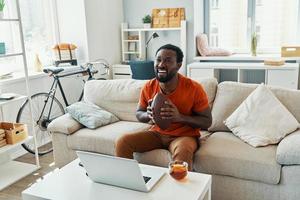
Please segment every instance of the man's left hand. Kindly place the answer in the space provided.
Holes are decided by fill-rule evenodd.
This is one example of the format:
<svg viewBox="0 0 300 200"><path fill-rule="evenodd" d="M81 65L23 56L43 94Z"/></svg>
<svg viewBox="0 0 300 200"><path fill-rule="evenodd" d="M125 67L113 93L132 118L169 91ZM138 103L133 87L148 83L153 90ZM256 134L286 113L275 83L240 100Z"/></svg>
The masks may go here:
<svg viewBox="0 0 300 200"><path fill-rule="evenodd" d="M165 105L166 105L165 107L161 108L161 110L160 114L162 119L169 119L173 121L171 122L180 122L181 120L182 115L180 113L175 105L170 101L165 101Z"/></svg>

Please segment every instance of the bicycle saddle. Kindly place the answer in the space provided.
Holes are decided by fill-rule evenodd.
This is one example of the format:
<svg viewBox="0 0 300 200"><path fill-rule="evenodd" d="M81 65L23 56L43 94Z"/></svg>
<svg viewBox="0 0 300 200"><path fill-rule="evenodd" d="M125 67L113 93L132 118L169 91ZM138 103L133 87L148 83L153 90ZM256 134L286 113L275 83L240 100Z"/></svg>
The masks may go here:
<svg viewBox="0 0 300 200"><path fill-rule="evenodd" d="M43 72L46 73L58 74L59 73L62 71L64 71L64 69L62 68L47 68L43 69Z"/></svg>

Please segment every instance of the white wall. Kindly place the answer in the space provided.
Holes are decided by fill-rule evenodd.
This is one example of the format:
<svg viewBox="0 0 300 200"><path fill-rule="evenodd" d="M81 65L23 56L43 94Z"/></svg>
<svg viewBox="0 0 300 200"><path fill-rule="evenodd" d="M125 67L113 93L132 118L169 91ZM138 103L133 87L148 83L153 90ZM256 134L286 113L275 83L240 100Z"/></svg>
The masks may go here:
<svg viewBox="0 0 300 200"><path fill-rule="evenodd" d="M89 56L87 36L85 9L84 10L85 5L84 0L57 0L57 10L59 29L59 34L60 42L65 43L73 43L78 46L77 53L77 57L79 62L84 62L88 60Z"/></svg>
<svg viewBox="0 0 300 200"><path fill-rule="evenodd" d="M103 58L107 60L111 64L115 63L119 63L121 59L121 40L120 27L123 20L123 2L120 0L86 0L85 3L86 23L87 27L87 36L89 55L89 59L92 60Z"/></svg>
<svg viewBox="0 0 300 200"><path fill-rule="evenodd" d="M194 55L194 39L193 41L194 33L194 11L193 4L194 4L193 0L123 0L124 8L124 21L128 23L130 28L138 27L142 27L142 18L148 14L152 15L152 9L157 8L170 8L181 7L185 8L185 12L187 24L187 54L186 52L187 63L192 62ZM175 45L180 46L180 37L178 32L158 32L160 37L152 41L148 49L148 58L154 59L154 55L157 49L161 46L167 43L171 43ZM148 38L148 36L145 37Z"/></svg>
<svg viewBox="0 0 300 200"><path fill-rule="evenodd" d="M77 53L80 62L84 62L94 60L100 58L106 59L110 64L119 63L121 59L120 25L123 20L123 4L121 0L78 0L64 0L60 1L58 0L57 3L58 18L60 37L61 42L71 42L79 46Z"/></svg>

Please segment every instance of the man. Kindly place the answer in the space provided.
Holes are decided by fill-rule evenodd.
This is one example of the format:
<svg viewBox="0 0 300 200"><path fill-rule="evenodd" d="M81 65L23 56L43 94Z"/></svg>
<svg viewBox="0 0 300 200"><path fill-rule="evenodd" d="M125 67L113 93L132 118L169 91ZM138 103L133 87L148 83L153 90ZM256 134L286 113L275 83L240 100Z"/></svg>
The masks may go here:
<svg viewBox="0 0 300 200"><path fill-rule="evenodd" d="M147 123L151 120L153 121L151 105L152 98L159 92L165 94L169 100L164 103L169 106L162 108L160 114L163 119L168 119L172 121L170 127L164 130L160 129L155 123L148 131L144 131L131 134L127 134L118 139L116 146L116 156L133 159L133 152L144 152L156 149L167 149L171 152L173 160L179 160L187 162L190 170L192 170L193 155L198 147L198 138L200 135L200 129L207 129L211 124L211 114L208 102L207 96L201 85L194 81L178 73L178 71L182 65L183 54L180 48L170 44L168 44L159 48L156 53L156 59L154 67L156 78L147 82L141 91L140 98L136 114L137 119L141 122Z"/></svg>

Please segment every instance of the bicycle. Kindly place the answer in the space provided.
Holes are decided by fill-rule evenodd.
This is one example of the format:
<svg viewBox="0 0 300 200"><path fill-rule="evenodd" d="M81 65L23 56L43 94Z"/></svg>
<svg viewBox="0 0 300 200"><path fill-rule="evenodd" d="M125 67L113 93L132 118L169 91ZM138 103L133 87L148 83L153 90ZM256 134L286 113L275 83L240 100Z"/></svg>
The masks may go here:
<svg viewBox="0 0 300 200"><path fill-rule="evenodd" d="M48 125L55 119L61 115L66 114L64 108L61 102L56 98L56 94L57 88L60 90L65 106L68 106L69 104L62 86L60 79L66 77L74 75L81 74L84 76L88 75L87 81L95 79L93 75L99 72L95 69L95 65L100 65L105 72L99 75L109 75L109 65L104 59L100 59L95 61L84 64L86 65L80 66L80 71L73 71L68 73L60 74L65 69L60 67L51 68L47 68L43 70L45 74L46 73L53 78L53 82L48 93L45 92L37 93L31 96L32 102L32 108L33 118L34 122L39 155L44 155L52 151L52 143L51 134L47 130ZM22 105L18 112L16 120L17 123L31 124L29 112L29 100L27 99ZM24 149L33 154L35 153L35 147L33 141L24 143L22 145ZM81 101L83 96L83 89L78 101ZM28 130L30 134L31 130L29 125ZM106 79L102 78L98 78L101 79Z"/></svg>

